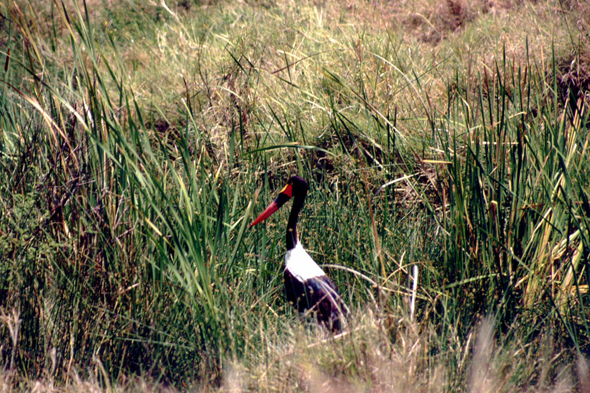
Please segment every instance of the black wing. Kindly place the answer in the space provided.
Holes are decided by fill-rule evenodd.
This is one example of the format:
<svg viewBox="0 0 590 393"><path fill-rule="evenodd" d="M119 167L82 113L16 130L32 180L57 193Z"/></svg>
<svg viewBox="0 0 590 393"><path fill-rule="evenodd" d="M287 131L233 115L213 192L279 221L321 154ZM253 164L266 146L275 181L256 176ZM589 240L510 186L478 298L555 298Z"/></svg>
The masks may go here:
<svg viewBox="0 0 590 393"><path fill-rule="evenodd" d="M307 315L311 314L315 315L318 321L332 331L340 331L345 323L348 309L341 298L333 282L326 275L311 278L302 282L294 276L286 269L284 273L285 290L287 299L298 311Z"/></svg>

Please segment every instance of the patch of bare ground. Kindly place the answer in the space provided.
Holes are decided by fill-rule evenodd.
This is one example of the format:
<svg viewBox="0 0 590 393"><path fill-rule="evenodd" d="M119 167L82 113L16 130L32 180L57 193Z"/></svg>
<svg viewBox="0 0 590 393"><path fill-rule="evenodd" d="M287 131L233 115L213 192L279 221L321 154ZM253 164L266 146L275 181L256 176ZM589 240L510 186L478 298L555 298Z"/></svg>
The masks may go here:
<svg viewBox="0 0 590 393"><path fill-rule="evenodd" d="M528 5L554 13L561 13L578 12L583 8L588 7L584 2L572 1L566 5L554 4L542 4L536 1L516 0L454 0L436 1L428 0L410 1L406 0L396 1L375 0L368 3L352 0L346 3L346 11L357 23L377 29L384 28L400 29L407 33L411 32L423 42L435 45L442 40L447 39L454 33L462 30L469 24L475 22L481 17L489 14L495 16L512 13L520 7L524 7ZM580 30L586 28L587 23L581 20L577 23ZM583 17L583 13L579 15Z"/></svg>
<svg viewBox="0 0 590 393"><path fill-rule="evenodd" d="M564 3L564 12L568 12L573 16L572 21L572 28L578 31L578 38L577 42L571 42L569 50L559 56L557 60L557 78L559 86L560 97L564 102L567 97L572 108L573 109L581 110L580 104L586 106L590 105L590 2L571 1Z"/></svg>
<svg viewBox="0 0 590 393"><path fill-rule="evenodd" d="M582 106L586 106L590 105L590 50L588 50L588 46L584 45L572 50L568 55L564 56L558 60L557 69L557 79L560 97L563 102L568 102L571 109L581 112Z"/></svg>

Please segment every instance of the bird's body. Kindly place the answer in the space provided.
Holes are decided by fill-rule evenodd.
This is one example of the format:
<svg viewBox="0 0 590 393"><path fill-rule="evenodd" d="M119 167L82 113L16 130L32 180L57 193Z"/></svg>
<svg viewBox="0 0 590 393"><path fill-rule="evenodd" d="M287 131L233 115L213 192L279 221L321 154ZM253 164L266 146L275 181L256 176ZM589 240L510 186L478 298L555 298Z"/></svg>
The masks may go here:
<svg viewBox="0 0 590 393"><path fill-rule="evenodd" d="M304 249L300 242L292 250L288 250L285 259L284 281L287 300L302 314L314 314L321 323L332 330L341 330L346 311L346 307L337 291L336 287Z"/></svg>
<svg viewBox="0 0 590 393"><path fill-rule="evenodd" d="M293 249L287 251L285 255L285 269L289 271L294 277L301 281L304 281L316 277L324 276L325 274L323 271L305 250L300 242L298 242Z"/></svg>
<svg viewBox="0 0 590 393"><path fill-rule="evenodd" d="M323 271L304 249L298 239L296 227L299 213L302 208L309 187L303 179L294 175L279 195L251 225L253 226L269 217L293 196L294 200L286 231L287 249L285 257L285 268L284 275L285 291L287 299L299 312L306 316L315 315L318 321L332 331L338 331L342 329L348 310L332 281L327 277Z"/></svg>

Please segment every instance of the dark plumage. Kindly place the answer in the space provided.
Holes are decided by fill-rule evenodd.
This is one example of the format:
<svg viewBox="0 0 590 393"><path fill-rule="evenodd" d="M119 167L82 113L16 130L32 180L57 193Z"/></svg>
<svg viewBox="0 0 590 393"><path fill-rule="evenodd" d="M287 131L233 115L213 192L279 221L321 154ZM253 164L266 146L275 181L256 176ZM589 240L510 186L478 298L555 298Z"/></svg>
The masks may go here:
<svg viewBox="0 0 590 393"><path fill-rule="evenodd" d="M347 313L347 309L336 289L332 281L325 275L308 279L302 282L290 273L289 269L285 269L284 276L285 291L288 302L296 308L301 313L305 315L314 314L318 321L332 331L340 331Z"/></svg>

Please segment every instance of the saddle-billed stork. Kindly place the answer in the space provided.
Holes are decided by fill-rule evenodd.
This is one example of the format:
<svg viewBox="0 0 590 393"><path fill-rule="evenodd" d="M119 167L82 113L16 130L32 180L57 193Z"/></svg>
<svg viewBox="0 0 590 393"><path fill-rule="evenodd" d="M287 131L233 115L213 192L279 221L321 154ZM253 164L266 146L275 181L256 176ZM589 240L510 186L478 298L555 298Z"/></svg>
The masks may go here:
<svg viewBox="0 0 590 393"><path fill-rule="evenodd" d="M298 176L292 176L285 187L281 190L277 198L252 222L251 227L265 220L286 203L289 199L293 198L293 203L287 226L286 235L287 251L285 257L284 281L287 300L301 313L305 315L314 314L319 322L331 331L341 331L346 321L348 310L333 283L304 249L298 239L296 227L299 213L303 206L309 187L308 183L302 178Z"/></svg>

